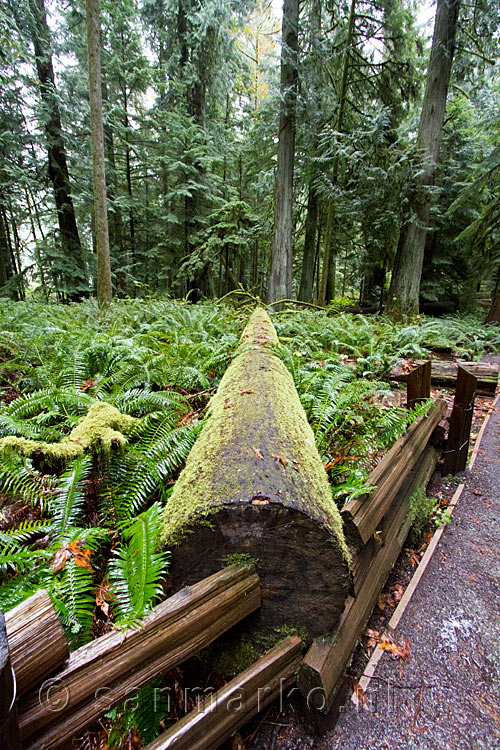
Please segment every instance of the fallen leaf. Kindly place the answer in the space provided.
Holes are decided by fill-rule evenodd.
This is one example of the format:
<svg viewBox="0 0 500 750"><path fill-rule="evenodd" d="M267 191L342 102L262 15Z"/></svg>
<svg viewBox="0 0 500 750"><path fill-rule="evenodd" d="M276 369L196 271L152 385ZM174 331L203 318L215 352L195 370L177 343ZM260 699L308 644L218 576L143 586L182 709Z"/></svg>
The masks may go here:
<svg viewBox="0 0 500 750"><path fill-rule="evenodd" d="M136 728L132 727L121 739L119 747L123 750L142 750L143 744L140 734Z"/></svg>
<svg viewBox="0 0 500 750"><path fill-rule="evenodd" d="M109 588L109 583L106 578L99 586L96 593L96 605L108 618L110 606L109 603L112 597Z"/></svg>
<svg viewBox="0 0 500 750"><path fill-rule="evenodd" d="M379 641L380 637L380 632L369 628L364 631L363 635L368 638L367 647L372 648L376 646Z"/></svg>
<svg viewBox="0 0 500 750"><path fill-rule="evenodd" d="M249 394L255 393L254 392L254 391L250 389L244 389L240 391L240 395Z"/></svg>
<svg viewBox="0 0 500 750"><path fill-rule="evenodd" d="M252 449L255 454L259 459L263 460L264 458L264 457L261 451L257 448L253 446L252 445Z"/></svg>
<svg viewBox="0 0 500 750"><path fill-rule="evenodd" d="M362 704L365 699L365 692L361 686L360 684L353 680L353 692L355 693L357 700Z"/></svg>
<svg viewBox="0 0 500 750"><path fill-rule="evenodd" d="M481 491L477 490L473 490L473 494L477 496L482 496L483 493Z"/></svg>
<svg viewBox="0 0 500 750"><path fill-rule="evenodd" d="M388 651L392 654L394 658L404 661L409 661L410 657L410 644L405 638L401 642L397 642L389 635L388 637L380 641L380 647L384 650Z"/></svg>
<svg viewBox="0 0 500 750"><path fill-rule="evenodd" d="M97 381L90 379L86 379L80 389L83 392L93 387L97 384Z"/></svg>
<svg viewBox="0 0 500 750"><path fill-rule="evenodd" d="M71 553L66 545L57 551L52 559L51 563L52 569L56 572L61 569L65 564L67 560L71 557Z"/></svg>
<svg viewBox="0 0 500 750"><path fill-rule="evenodd" d="M227 398L226 397L224 407L225 409L229 408L234 407L234 403L229 400L231 399Z"/></svg>
<svg viewBox="0 0 500 750"><path fill-rule="evenodd" d="M396 584L393 589L391 593L392 597L395 602L399 602L404 594L405 589L404 588L401 584Z"/></svg>
<svg viewBox="0 0 500 750"><path fill-rule="evenodd" d="M56 572L64 567L67 560L73 557L77 566L92 571L93 569L91 562L91 550L83 548L81 541L75 540L67 545L63 545L55 554L51 562L52 569Z"/></svg>
<svg viewBox="0 0 500 750"><path fill-rule="evenodd" d="M286 467L288 463L288 460L281 454L272 454L273 458L277 461L277 463L283 465L281 466Z"/></svg>
<svg viewBox="0 0 500 750"><path fill-rule="evenodd" d="M419 563L420 562L420 558L415 550L411 549L409 551L410 564L411 562L412 567L416 567Z"/></svg>

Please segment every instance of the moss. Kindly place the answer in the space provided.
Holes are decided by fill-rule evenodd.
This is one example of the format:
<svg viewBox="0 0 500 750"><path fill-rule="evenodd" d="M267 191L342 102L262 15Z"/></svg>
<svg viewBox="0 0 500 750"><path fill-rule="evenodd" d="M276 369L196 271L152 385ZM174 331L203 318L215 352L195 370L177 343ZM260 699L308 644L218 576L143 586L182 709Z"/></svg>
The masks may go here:
<svg viewBox="0 0 500 750"><path fill-rule="evenodd" d="M209 664L211 669L227 678L232 678L244 671L254 664L261 654L254 644L244 635L238 644L230 642L222 644L217 644L201 653L200 657L203 662Z"/></svg>
<svg viewBox="0 0 500 750"><path fill-rule="evenodd" d="M291 636L298 636L305 644L309 640L306 628L299 626L284 624L275 628L270 632L266 634L259 633L255 638L256 643L263 651L267 651L275 646L285 638Z"/></svg>
<svg viewBox="0 0 500 750"><path fill-rule="evenodd" d="M179 543L189 530L218 511L224 503L251 500L257 487L273 482L270 472L264 474L263 467L270 467L280 489L279 502L285 506L290 504L328 529L332 536L332 541L339 546L345 559L350 558L344 538L340 513L333 500L327 477L317 450L314 437L290 374L276 352L278 339L273 325L265 310L257 309L252 315L241 337L240 345L208 407L209 418L191 451L186 465L175 486L165 510L164 542L171 546ZM277 502L275 492L272 501Z"/></svg>
<svg viewBox="0 0 500 750"><path fill-rule="evenodd" d="M409 512L412 518L412 524L408 540L411 545L418 543L421 534L423 530L429 523L435 506L435 499L427 496L425 491L425 487L422 486L417 488L410 499Z"/></svg>
<svg viewBox="0 0 500 750"><path fill-rule="evenodd" d="M113 448L123 448L126 442L125 434L133 428L137 420L131 416L122 414L113 406L105 402L100 402L92 405L88 413L71 432L68 437L59 443L49 443L11 436L0 439L0 451L12 452L25 457L30 457L39 452L47 459L68 462L80 456L85 452L92 449L98 451L108 452Z"/></svg>
<svg viewBox="0 0 500 750"><path fill-rule="evenodd" d="M235 553L229 555L221 560L226 567L232 564L241 564L247 567L252 568L258 564L259 560L246 553Z"/></svg>

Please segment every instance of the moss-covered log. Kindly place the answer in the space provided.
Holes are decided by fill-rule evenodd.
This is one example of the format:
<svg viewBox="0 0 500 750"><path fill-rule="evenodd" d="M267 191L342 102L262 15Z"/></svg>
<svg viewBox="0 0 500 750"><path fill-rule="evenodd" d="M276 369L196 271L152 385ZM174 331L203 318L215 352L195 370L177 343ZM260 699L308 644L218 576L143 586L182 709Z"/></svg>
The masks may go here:
<svg viewBox="0 0 500 750"><path fill-rule="evenodd" d="M82 418L68 436L58 443L49 443L27 439L23 437L9 436L0 439L0 452L10 452L27 457L41 456L46 462L56 461L64 463L75 459L81 456L86 452L92 450L108 452L114 448L123 448L126 442L125 434L131 431L137 422L136 418L120 413L117 408L105 402L97 402L91 406L86 416Z"/></svg>
<svg viewBox="0 0 500 750"><path fill-rule="evenodd" d="M251 316L233 360L210 403L208 420L190 454L165 510L165 543L172 549L171 575L175 588L192 583L214 572L226 561L245 554L255 560L262 582L263 604L254 624L259 630L269 630L284 624L305 629L309 637L332 631L343 609L349 582L349 564L340 515L332 499L327 477L315 445L314 437L290 375L274 348L278 343L275 329L265 311L258 309Z"/></svg>

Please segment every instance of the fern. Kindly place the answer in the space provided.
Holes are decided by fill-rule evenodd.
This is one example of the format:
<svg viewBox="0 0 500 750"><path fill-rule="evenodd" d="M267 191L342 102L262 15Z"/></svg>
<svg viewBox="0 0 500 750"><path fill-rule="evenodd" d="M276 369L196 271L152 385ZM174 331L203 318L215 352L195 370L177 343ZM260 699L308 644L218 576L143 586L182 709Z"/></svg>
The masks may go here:
<svg viewBox="0 0 500 750"><path fill-rule="evenodd" d="M59 478L56 492L50 503L50 511L53 518L53 530L62 537L70 526L74 525L81 516L85 498L86 485L90 477L92 466L92 459L87 456L74 460Z"/></svg>
<svg viewBox="0 0 500 750"><path fill-rule="evenodd" d="M109 576L116 599L117 625L128 626L140 620L162 593L162 584L167 564L167 554L157 551L162 525L162 515L161 506L157 503L141 514L128 526L122 530L123 543L116 552L110 564Z"/></svg>
<svg viewBox="0 0 500 750"><path fill-rule="evenodd" d="M76 646L87 642L91 637L93 618L93 612L95 605L93 574L88 570L77 565L74 559L70 558L66 562L62 570L52 575L48 582L56 609L64 624L68 629L72 638L72 645Z"/></svg>

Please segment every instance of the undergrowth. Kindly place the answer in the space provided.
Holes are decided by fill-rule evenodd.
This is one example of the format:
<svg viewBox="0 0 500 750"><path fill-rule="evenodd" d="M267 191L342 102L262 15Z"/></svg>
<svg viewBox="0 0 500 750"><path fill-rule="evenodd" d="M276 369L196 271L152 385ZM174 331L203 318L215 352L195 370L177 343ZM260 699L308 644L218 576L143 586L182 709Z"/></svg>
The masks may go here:
<svg viewBox="0 0 500 750"><path fill-rule="evenodd" d="M8 610L42 586L49 591L73 646L78 646L114 627L133 627L168 590L168 552L157 547L161 510L202 426L206 406L234 352L249 311L211 302L194 305L162 299L145 301L129 300L117 302L107 314L99 314L93 302L67 306L0 300L0 438L14 436L47 443L63 442L94 404L104 402L137 419L122 448L95 449L73 460L48 467L39 451L29 458L0 450L0 610ZM273 314L282 356L292 376L315 435L317 445L330 478L333 496L338 503L368 491L368 473L402 432L429 407L427 403L410 412L396 405L386 377L400 357L426 357L431 349L448 347L464 358L479 357L486 349L500 349L500 329L481 325L473 318L425 319L404 328L386 320L359 315L291 310ZM145 736L153 736L158 717L150 715L143 720ZM118 711L123 728L131 721ZM140 723L140 704L133 719Z"/></svg>

